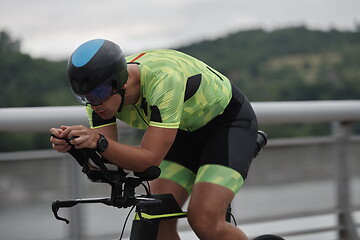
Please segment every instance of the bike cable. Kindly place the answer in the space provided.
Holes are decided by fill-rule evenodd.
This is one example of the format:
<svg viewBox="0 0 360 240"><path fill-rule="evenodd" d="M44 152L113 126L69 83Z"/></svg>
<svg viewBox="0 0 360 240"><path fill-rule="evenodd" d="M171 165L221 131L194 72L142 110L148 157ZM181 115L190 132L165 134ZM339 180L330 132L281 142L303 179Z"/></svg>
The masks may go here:
<svg viewBox="0 0 360 240"><path fill-rule="evenodd" d="M134 209L137 206L135 205L134 204L128 213L123 226L119 239L120 240L122 239L126 226L127 223L131 213ZM144 188L146 192L147 196L150 196L150 186L149 181L146 181L147 185L147 186L142 182L141 184Z"/></svg>
<svg viewBox="0 0 360 240"><path fill-rule="evenodd" d="M141 184L144 188L146 192L147 196L151 196L149 195L151 194L149 181L144 181L147 183L147 187L143 181Z"/></svg>
<svg viewBox="0 0 360 240"><path fill-rule="evenodd" d="M232 211L227 211L228 215L229 213L233 221L235 226L237 226L237 224L236 220L234 216L231 212Z"/></svg>
<svg viewBox="0 0 360 240"><path fill-rule="evenodd" d="M135 205L133 206L132 207L128 213L123 226L119 239L120 240L122 239L126 226L127 223L130 215L133 210L134 210L135 206Z"/></svg>

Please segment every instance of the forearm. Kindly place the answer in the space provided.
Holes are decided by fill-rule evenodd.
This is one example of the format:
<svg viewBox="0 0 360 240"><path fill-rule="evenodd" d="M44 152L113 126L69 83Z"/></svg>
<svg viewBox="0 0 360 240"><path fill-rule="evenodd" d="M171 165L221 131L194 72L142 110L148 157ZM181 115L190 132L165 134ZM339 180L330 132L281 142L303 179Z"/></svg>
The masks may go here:
<svg viewBox="0 0 360 240"><path fill-rule="evenodd" d="M162 160L162 157L155 154L150 150L145 148L142 146L134 146L123 144L114 140L108 139L108 143L109 143L108 147L105 152L102 153L102 156L110 162L116 165L121 168L137 172L141 172L152 166L158 166Z"/></svg>

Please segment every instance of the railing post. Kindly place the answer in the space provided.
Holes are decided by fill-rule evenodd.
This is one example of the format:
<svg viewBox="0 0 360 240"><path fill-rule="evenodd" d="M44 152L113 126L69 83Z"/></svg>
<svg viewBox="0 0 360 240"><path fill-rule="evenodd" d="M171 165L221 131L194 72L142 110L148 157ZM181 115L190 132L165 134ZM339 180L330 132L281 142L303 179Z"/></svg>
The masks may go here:
<svg viewBox="0 0 360 240"><path fill-rule="evenodd" d="M353 131L353 123L349 122L334 122L333 125L333 134L335 138L335 143L337 167L336 171L337 181L337 207L339 211L338 214L338 223L340 227L338 234L338 240L359 240L354 222L351 213L351 203L350 182L351 178L350 173L351 147L351 143L350 139Z"/></svg>
<svg viewBox="0 0 360 240"><path fill-rule="evenodd" d="M69 208L70 215L69 220L70 219L68 236L70 240L78 240L83 239L84 235L83 227L83 209L81 205ZM71 159L70 154L67 158L68 163L67 166L67 171L69 178L68 177L69 194L71 198L79 198L81 194L81 182L80 180L81 170L79 170L79 166L74 159Z"/></svg>

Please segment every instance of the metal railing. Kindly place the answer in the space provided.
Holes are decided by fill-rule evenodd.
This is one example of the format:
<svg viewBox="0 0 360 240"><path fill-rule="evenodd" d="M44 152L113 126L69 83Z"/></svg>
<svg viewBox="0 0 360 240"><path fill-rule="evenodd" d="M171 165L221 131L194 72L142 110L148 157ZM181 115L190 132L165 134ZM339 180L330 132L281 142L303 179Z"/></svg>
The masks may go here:
<svg viewBox="0 0 360 240"><path fill-rule="evenodd" d="M360 120L360 100L344 100L342 101L302 101L286 102L254 102L252 105L256 113L260 125L265 125L291 123L320 122L355 122ZM77 124L88 125L88 121L86 115L85 108L81 106L61 106L57 107L44 107L22 108L0 108L0 133L31 132L48 132L51 127L63 125L73 125Z"/></svg>
<svg viewBox="0 0 360 240"><path fill-rule="evenodd" d="M360 100L349 100L347 101L315 101L293 102L262 102L252 103L258 117L259 125L266 125L292 123L329 122L333 123L333 133L330 140L334 143L335 148L337 163L336 191L337 203L336 209L338 224L335 229L338 233L338 240L360 240L357 231L357 226L353 219L352 212L350 195L349 162L351 158L350 143L352 136L354 124L360 121ZM84 125L88 124L84 107L80 106L73 106L71 107L49 107L27 108L6 108L0 109L0 133L31 132L48 132L50 128L55 126L80 124ZM70 235L76 240L81 231L80 224L73 224ZM77 181L77 173L73 172L72 181ZM284 233L290 235L306 233L306 229L305 231L294 233ZM77 222L75 213L72 220ZM127 127L120 123L120 127ZM3 153L2 158L6 158ZM76 187L77 183L72 185Z"/></svg>

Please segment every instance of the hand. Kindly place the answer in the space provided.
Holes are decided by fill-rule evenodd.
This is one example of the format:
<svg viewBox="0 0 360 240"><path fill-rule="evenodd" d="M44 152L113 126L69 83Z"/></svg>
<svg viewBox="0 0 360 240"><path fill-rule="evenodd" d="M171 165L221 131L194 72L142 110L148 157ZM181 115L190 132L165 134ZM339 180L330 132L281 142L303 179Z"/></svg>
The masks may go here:
<svg viewBox="0 0 360 240"><path fill-rule="evenodd" d="M53 128L51 128L50 131L50 133L54 135L56 137L50 137L50 141L52 144L52 148L57 151L59 152L63 152L63 153L68 151L72 148L71 147L69 144L69 143L62 139L60 139L60 135L63 133L63 129Z"/></svg>
<svg viewBox="0 0 360 240"><path fill-rule="evenodd" d="M81 125L78 125L74 126L61 126L62 131L59 135L61 139L65 137L70 140L70 143L75 146L75 148L79 149L84 148L90 148L95 149L97 146L97 141L98 141L100 137L98 133L97 132L86 127Z"/></svg>

